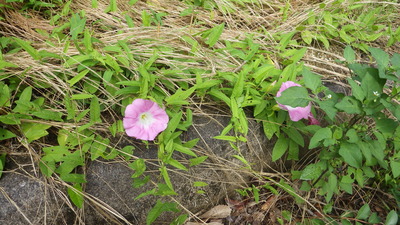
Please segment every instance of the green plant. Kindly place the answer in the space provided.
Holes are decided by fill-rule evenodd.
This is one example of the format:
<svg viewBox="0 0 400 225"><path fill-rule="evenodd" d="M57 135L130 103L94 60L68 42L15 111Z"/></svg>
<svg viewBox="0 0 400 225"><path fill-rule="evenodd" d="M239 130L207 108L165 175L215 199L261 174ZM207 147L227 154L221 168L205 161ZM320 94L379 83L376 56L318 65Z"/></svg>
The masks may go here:
<svg viewBox="0 0 400 225"><path fill-rule="evenodd" d="M340 1L335 1L330 4L320 3L320 11L311 11L308 16L308 19L296 28L300 32L301 38L306 44L310 45L313 41L318 41L322 43L327 50L330 46L332 40L339 40L342 42L362 50L368 53L368 43L373 42L383 36L388 35L392 37L388 44L389 46L395 43L398 38L397 31L392 34L385 24L384 20L391 20L385 15L387 11L396 10L387 5L378 6L371 10L364 10L365 3L356 0L348 7L345 8L337 7L342 4L349 4L348 2Z"/></svg>
<svg viewBox="0 0 400 225"><path fill-rule="evenodd" d="M398 93L397 84L400 73L400 54L390 56L382 50L377 48L369 48L370 53L377 64L377 68L369 65L357 63L354 51L348 46L344 51L345 63L352 72L352 76L347 79L352 91L352 95L346 96L339 93L335 93L320 85L319 77L311 73L303 73L305 84L314 94L314 98L309 97L306 90L303 95L282 95L283 99L289 101L292 107L302 106L302 101L314 101L326 114L326 119L329 123L326 127L313 126L304 129L314 133L309 143L308 149L320 149L318 162L307 165L295 178L303 181L302 190L308 191L312 188L318 188L319 194L325 196L326 205L325 212L331 212L331 202L334 195L342 191L352 194L355 182L361 188L367 185L382 184L376 188L388 190L395 196L400 184L398 180L400 169L399 165L400 147L398 138L399 132L400 106L398 102ZM345 122L335 125L335 119L339 111L345 113ZM363 210L367 211L366 206L360 209L358 219L368 219ZM323 98L316 97L319 92L325 93ZM374 126L368 125L372 119Z"/></svg>

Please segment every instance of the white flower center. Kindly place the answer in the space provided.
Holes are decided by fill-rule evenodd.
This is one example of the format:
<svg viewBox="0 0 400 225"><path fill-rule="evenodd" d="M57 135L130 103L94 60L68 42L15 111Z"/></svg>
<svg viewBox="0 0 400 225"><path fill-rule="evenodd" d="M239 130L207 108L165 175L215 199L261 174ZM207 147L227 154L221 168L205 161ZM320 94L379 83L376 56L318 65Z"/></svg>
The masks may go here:
<svg viewBox="0 0 400 225"><path fill-rule="evenodd" d="M151 113L147 112L145 112L139 115L139 123L145 127L147 127L151 125L153 123L154 119Z"/></svg>

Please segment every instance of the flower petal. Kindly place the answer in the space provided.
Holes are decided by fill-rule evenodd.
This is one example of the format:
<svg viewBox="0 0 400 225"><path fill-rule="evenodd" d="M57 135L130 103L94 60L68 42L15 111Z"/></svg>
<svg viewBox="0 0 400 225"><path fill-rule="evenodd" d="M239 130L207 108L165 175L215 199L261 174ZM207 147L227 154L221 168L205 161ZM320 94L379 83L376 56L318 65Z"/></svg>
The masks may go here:
<svg viewBox="0 0 400 225"><path fill-rule="evenodd" d="M309 121L309 124L307 125L320 125L320 122L315 118L311 112L310 113L308 117Z"/></svg>
<svg viewBox="0 0 400 225"><path fill-rule="evenodd" d="M124 129L127 129L137 126L138 120L138 118L124 117L123 120L123 125Z"/></svg>
<svg viewBox="0 0 400 225"><path fill-rule="evenodd" d="M297 122L295 121L299 121L301 119L308 119L308 117L311 111L311 104L307 105L309 106L303 107L294 107L296 108L288 107L287 105L289 114L291 120Z"/></svg>
<svg viewBox="0 0 400 225"><path fill-rule="evenodd" d="M160 108L158 104L150 100L139 99L135 99L131 104L127 106L125 112L125 116L123 119L123 125L128 136L134 137L138 139L145 140L154 140L157 135L161 132L166 129L169 121L169 118L164 109Z"/></svg>
<svg viewBox="0 0 400 225"><path fill-rule="evenodd" d="M137 118L142 112L140 108L132 104L131 104L127 106L125 110L125 117L133 118Z"/></svg>

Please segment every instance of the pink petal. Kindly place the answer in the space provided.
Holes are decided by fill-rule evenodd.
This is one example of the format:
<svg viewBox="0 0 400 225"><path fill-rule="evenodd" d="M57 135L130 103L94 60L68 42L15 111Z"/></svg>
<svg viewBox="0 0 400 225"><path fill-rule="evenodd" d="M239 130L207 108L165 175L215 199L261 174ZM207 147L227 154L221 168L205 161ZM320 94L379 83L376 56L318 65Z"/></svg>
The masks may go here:
<svg viewBox="0 0 400 225"><path fill-rule="evenodd" d="M314 117L312 113L310 112L309 116L308 117L309 121L308 125L320 125L320 122L315 118Z"/></svg>
<svg viewBox="0 0 400 225"><path fill-rule="evenodd" d="M288 111L288 107L285 105L283 105L278 102L277 102L279 107L284 110ZM278 97L279 97L279 96L278 95Z"/></svg>
<svg viewBox="0 0 400 225"><path fill-rule="evenodd" d="M131 104L127 106L125 110L125 117L135 118L139 116L142 112L141 109L132 104Z"/></svg>
<svg viewBox="0 0 400 225"><path fill-rule="evenodd" d="M303 107L296 107L294 108L288 107L288 110L290 118L293 121L298 121L302 119L308 119L308 117L311 111L311 104L307 105L309 106Z"/></svg>
<svg viewBox="0 0 400 225"><path fill-rule="evenodd" d="M138 118L137 117L133 118L129 117L124 117L123 120L123 125L124 129L127 129L137 126L138 120Z"/></svg>
<svg viewBox="0 0 400 225"><path fill-rule="evenodd" d="M154 140L157 135L161 132L165 130L169 122L169 118L165 111L158 106L158 104L150 100L139 99L135 99L131 104L127 106L125 112L125 116L123 119L123 125L128 136L134 137L138 139L145 140ZM142 113L146 113L151 114L150 120L145 123L139 117Z"/></svg>

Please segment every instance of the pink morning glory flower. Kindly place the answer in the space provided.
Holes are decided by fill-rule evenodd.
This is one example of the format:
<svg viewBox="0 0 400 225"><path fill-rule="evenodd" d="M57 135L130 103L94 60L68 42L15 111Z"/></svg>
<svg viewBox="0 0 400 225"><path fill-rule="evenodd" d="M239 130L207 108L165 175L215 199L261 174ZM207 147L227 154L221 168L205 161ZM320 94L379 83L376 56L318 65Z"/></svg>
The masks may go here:
<svg viewBox="0 0 400 225"><path fill-rule="evenodd" d="M169 118L164 109L160 108L158 104L150 100L139 99L135 99L132 103L127 106L125 110L125 115L123 119L123 125L128 136L143 140L153 141L158 134L166 129L169 121Z"/></svg>
<svg viewBox="0 0 400 225"><path fill-rule="evenodd" d="M308 119L309 121L309 125L318 125L319 121L313 117L312 113L311 112L311 103L304 107L292 107L288 105L283 105L278 102L278 104L280 108L289 112L289 116L292 121L298 121L302 119ZM282 84L276 96L280 97L282 92L288 88L295 86L302 86L292 81L288 81L283 83Z"/></svg>

